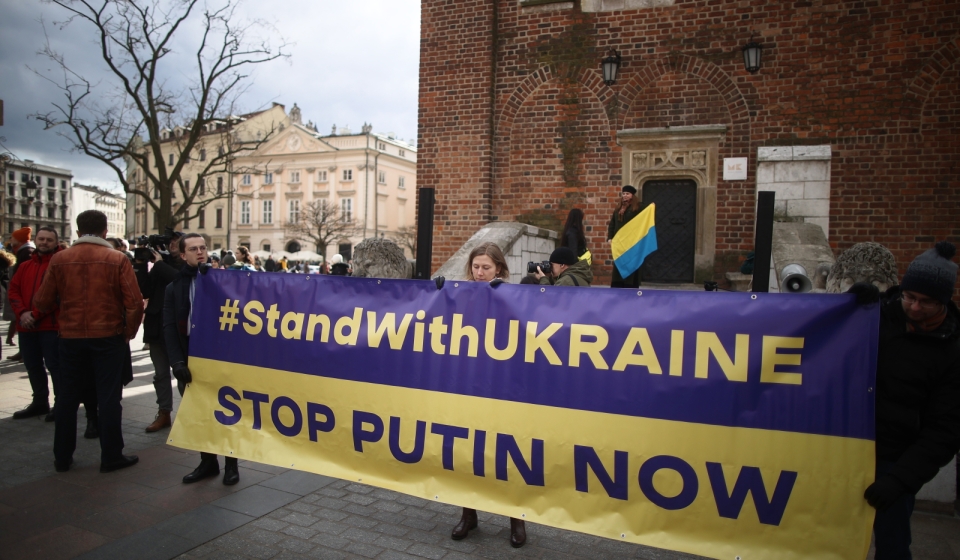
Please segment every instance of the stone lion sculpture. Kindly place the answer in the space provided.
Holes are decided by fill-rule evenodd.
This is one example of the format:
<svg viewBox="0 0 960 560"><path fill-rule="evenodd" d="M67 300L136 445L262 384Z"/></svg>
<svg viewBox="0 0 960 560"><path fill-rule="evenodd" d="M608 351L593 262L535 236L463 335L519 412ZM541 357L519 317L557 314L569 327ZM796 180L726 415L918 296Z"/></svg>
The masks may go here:
<svg viewBox="0 0 960 560"><path fill-rule="evenodd" d="M353 257L353 276L358 277L403 279L412 278L412 271L403 251L397 244L390 240L377 238L369 238L364 240L355 247Z"/></svg>
<svg viewBox="0 0 960 560"><path fill-rule="evenodd" d="M826 280L826 293L840 293L848 291L853 284L859 282L866 282L874 284L884 293L889 287L899 284L896 261L892 253L882 245L874 242L863 242L855 245L843 252L832 266Z"/></svg>

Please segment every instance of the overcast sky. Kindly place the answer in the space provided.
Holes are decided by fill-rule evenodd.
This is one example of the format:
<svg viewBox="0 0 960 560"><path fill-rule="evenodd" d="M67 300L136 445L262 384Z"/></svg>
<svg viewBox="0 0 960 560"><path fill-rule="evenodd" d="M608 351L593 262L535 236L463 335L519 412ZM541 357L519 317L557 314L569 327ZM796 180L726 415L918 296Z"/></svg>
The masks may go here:
<svg viewBox="0 0 960 560"><path fill-rule="evenodd" d="M290 109L295 101L302 110L303 122L314 121L321 133L328 134L333 124L357 132L365 121L373 124L375 132L392 132L414 144L416 139L420 1L416 0L361 0L346 2L327 0L247 0L240 9L245 18L263 18L273 23L289 45L290 58L259 66L241 104L249 112L278 102ZM52 110L52 103L61 101L61 93L33 73L30 67L43 73L52 71L54 65L37 53L44 45L44 23L54 48L65 55L67 63L87 76L107 76L90 28L76 21L62 31L54 22L65 18L61 7L36 0L0 0L0 99L4 99L4 123L0 130L4 145L19 158L71 169L76 182L112 189L120 189L115 175L108 167L86 155L69 152L70 144L27 115ZM186 42L172 46L189 56Z"/></svg>

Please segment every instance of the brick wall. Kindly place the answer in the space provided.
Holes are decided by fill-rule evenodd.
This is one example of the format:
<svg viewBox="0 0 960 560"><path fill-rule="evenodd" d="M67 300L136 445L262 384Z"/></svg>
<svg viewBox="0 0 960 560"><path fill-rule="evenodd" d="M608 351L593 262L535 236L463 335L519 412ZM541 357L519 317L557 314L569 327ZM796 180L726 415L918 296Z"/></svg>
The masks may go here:
<svg viewBox="0 0 960 560"><path fill-rule="evenodd" d="M419 185L437 187L434 266L441 264L487 220L517 220L557 228L572 205L585 209L597 275L604 279L610 267L604 227L621 185L622 152L615 142L618 129L720 123L729 127L720 147L720 157L749 157L748 181L717 183L717 277L736 266L739 257L752 248L758 147L784 145L831 145L830 241L836 252L867 239L882 242L895 253L902 274L911 258L944 237L960 244L960 70L960 1L898 2L894 1L755 3L722 0L677 2L672 6L591 13L555 6L521 8L517 0L454 1L422 0L421 35ZM599 61L610 46L624 57L617 85L608 88L599 78ZM740 50L753 33L763 46L763 68L754 76L744 71Z"/></svg>

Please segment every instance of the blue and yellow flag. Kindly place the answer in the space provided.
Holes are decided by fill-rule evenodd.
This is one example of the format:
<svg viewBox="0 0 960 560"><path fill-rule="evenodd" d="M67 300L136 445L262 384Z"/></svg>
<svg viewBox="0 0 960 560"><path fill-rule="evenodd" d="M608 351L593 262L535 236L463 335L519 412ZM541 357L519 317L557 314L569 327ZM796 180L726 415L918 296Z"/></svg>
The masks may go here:
<svg viewBox="0 0 960 560"><path fill-rule="evenodd" d="M655 225L655 204L651 203L649 206L632 219L619 230L612 240L612 253L615 264L621 276L625 278L639 269L647 256L658 249Z"/></svg>

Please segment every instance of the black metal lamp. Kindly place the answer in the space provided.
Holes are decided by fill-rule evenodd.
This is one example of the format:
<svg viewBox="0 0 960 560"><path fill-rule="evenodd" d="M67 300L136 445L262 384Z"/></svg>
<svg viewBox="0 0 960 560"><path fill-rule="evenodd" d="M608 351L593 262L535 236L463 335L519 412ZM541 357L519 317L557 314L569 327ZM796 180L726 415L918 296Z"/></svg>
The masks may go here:
<svg viewBox="0 0 960 560"><path fill-rule="evenodd" d="M34 180L32 176L25 183L27 197L30 202L33 202L36 196L37 183Z"/></svg>
<svg viewBox="0 0 960 560"><path fill-rule="evenodd" d="M742 48L745 69L752 74L760 70L761 66L762 46L756 42L751 37L751 41Z"/></svg>
<svg viewBox="0 0 960 560"><path fill-rule="evenodd" d="M616 82L621 60L621 57L615 49L611 48L608 52L608 56L602 59L601 64L603 79L606 85L611 86L615 84Z"/></svg>

